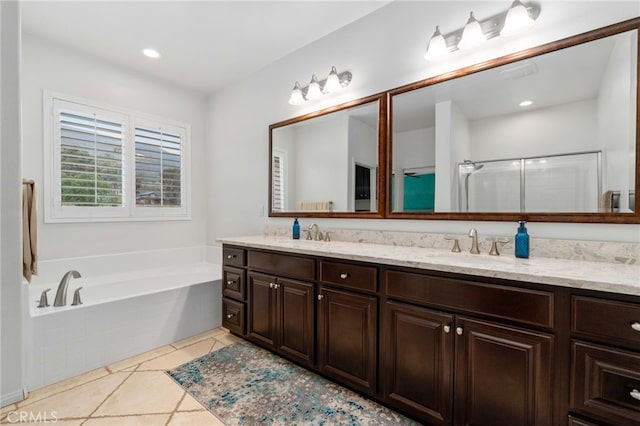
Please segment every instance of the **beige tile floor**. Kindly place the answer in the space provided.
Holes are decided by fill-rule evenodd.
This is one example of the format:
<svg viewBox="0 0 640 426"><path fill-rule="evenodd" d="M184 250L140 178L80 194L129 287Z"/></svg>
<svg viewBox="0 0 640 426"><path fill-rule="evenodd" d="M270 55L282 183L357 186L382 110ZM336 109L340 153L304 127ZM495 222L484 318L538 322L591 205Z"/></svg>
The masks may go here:
<svg viewBox="0 0 640 426"><path fill-rule="evenodd" d="M166 371L239 340L224 329L217 328L181 341L165 346L45 387L31 392L26 400L3 407L0 412L0 424L49 423L62 426L173 426L184 425L195 426L224 425L220 421L189 395L176 383L166 375Z"/></svg>

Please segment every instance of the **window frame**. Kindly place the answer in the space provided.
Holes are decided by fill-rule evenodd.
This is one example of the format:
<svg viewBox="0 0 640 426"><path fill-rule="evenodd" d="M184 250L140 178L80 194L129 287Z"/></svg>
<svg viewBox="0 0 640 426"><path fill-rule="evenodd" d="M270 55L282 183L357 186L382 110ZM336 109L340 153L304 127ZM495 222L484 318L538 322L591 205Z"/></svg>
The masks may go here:
<svg viewBox="0 0 640 426"><path fill-rule="evenodd" d="M190 124L151 115L128 109L47 90L43 90L44 194L44 223L153 221L176 220L191 220L191 128ZM59 115L60 111L90 113L98 112L100 116L114 120L122 119L123 130L122 159L122 181L123 205L119 207L95 207L61 206L61 174L60 157L61 153ZM135 132L136 126L162 128L180 134L181 163L180 167L181 203L179 207L136 205Z"/></svg>

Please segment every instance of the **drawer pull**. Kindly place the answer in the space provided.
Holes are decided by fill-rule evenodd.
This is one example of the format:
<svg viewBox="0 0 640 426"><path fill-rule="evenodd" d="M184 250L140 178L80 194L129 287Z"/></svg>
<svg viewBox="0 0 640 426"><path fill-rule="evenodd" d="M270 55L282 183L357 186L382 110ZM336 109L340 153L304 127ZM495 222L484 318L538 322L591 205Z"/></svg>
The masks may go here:
<svg viewBox="0 0 640 426"><path fill-rule="evenodd" d="M340 276L340 278L344 280L344 279L348 278L348 274L346 273L341 273Z"/></svg>
<svg viewBox="0 0 640 426"><path fill-rule="evenodd" d="M231 286L236 282L232 280L228 280L227 283L228 286Z"/></svg>
<svg viewBox="0 0 640 426"><path fill-rule="evenodd" d="M460 336L463 334L463 328L461 327L457 327L456 330L456 334Z"/></svg>
<svg viewBox="0 0 640 426"><path fill-rule="evenodd" d="M446 334L450 333L451 328L450 325L445 325L443 328L443 329Z"/></svg>
<svg viewBox="0 0 640 426"><path fill-rule="evenodd" d="M324 295L320 294L318 294L317 298L320 302L324 297Z"/></svg>
<svg viewBox="0 0 640 426"><path fill-rule="evenodd" d="M640 391L636 390L638 389L634 389L630 392L630 396L635 399L638 400L640 400Z"/></svg>
<svg viewBox="0 0 640 426"><path fill-rule="evenodd" d="M236 258L236 255L234 254L229 254L228 256L227 254L227 259L232 259Z"/></svg>
<svg viewBox="0 0 640 426"><path fill-rule="evenodd" d="M236 315L232 313L228 314L227 315L227 319L230 319L234 317Z"/></svg>
<svg viewBox="0 0 640 426"><path fill-rule="evenodd" d="M635 331L636 331L640 332L640 322L634 322L632 323L631 324L631 328Z"/></svg>

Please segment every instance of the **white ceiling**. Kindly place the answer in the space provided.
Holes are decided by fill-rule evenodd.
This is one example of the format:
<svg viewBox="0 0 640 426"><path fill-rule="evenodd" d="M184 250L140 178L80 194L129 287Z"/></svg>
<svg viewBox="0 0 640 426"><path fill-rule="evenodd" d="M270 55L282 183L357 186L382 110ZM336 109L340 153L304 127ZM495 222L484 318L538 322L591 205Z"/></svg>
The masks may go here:
<svg viewBox="0 0 640 426"><path fill-rule="evenodd" d="M98 57L144 74L153 76L196 91L210 93L242 79L294 51L356 20L391 2L389 1L182 1L27 1L22 2L22 19L23 31ZM160 51L161 57L155 61L144 57L140 51L148 46Z"/></svg>

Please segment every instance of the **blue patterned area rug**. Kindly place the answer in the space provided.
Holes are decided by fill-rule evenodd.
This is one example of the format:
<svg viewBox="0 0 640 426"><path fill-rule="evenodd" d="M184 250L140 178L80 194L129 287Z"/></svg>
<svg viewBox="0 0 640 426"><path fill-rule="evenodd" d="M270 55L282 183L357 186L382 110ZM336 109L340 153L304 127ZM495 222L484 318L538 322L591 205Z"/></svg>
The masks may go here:
<svg viewBox="0 0 640 426"><path fill-rule="evenodd" d="M245 342L232 344L167 372L173 379L206 408L227 425L417 425L413 421L397 413L267 351Z"/></svg>

